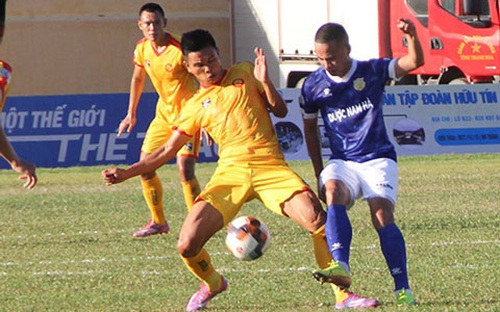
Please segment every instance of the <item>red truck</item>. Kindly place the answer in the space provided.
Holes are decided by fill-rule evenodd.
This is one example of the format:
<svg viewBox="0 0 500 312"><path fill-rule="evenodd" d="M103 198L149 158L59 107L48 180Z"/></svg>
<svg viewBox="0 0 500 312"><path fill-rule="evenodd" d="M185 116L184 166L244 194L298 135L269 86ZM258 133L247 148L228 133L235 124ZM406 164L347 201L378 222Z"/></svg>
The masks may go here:
<svg viewBox="0 0 500 312"><path fill-rule="evenodd" d="M313 52L314 48L313 40L315 32L319 26L326 22L336 22L344 25L349 33L353 58L364 59L379 57L398 57L406 52L405 42L401 32L397 29L396 24L399 18L411 19L416 26L425 54L425 65L408 75L401 83L422 85L431 84L500 83L500 29L499 0L313 0L309 1L297 0L231 0L232 47L233 61L253 60L252 50L256 45L263 46L266 50L271 69L271 73L282 88L299 86L301 79L318 66Z"/></svg>
<svg viewBox="0 0 500 312"><path fill-rule="evenodd" d="M462 83L499 82L500 72L500 25L499 0L410 0L402 1L380 0L379 5L381 16L388 14L384 20L390 21L387 29L395 30L394 21L397 16L414 20L425 55L425 65L416 70L409 78L407 82L422 84L451 84ZM389 33L380 27L380 44L385 50L382 55L397 57L405 53L405 43L400 33L393 31ZM386 46L388 41L391 46Z"/></svg>

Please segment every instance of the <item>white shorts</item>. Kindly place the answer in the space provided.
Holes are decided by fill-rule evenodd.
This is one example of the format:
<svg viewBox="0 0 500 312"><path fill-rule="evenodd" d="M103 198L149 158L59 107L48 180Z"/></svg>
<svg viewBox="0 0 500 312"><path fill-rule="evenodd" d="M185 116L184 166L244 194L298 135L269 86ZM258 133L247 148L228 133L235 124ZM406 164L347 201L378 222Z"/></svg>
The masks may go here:
<svg viewBox="0 0 500 312"><path fill-rule="evenodd" d="M329 160L320 175L320 185L322 189L327 180L339 180L345 183L350 191L351 195L351 200L347 208L354 206L355 200L362 197L365 200L377 197L385 198L391 201L395 207L398 188L398 164L391 159L385 158L380 158L361 163L336 159Z"/></svg>

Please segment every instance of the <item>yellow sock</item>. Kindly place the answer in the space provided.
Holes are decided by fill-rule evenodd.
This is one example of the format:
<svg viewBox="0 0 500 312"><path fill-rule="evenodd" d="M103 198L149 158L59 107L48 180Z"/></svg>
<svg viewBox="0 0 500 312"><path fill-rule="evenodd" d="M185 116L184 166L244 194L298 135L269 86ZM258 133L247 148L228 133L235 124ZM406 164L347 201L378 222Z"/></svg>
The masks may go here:
<svg viewBox="0 0 500 312"><path fill-rule="evenodd" d="M190 210L196 197L200 194L201 190L198 180L196 178L186 181L182 181L182 187L185 200L188 210Z"/></svg>
<svg viewBox="0 0 500 312"><path fill-rule="evenodd" d="M182 259L189 270L208 287L209 291L214 291L219 290L222 286L222 276L216 271L211 263L210 257L208 253L205 249L202 249L199 254L191 258L185 258L181 256Z"/></svg>
<svg viewBox="0 0 500 312"><path fill-rule="evenodd" d="M325 226L324 225L311 234L313 240L313 244L316 261L317 261L319 268L323 269L329 266L329 265L332 260L332 256L329 251L324 230Z"/></svg>
<svg viewBox="0 0 500 312"><path fill-rule="evenodd" d="M156 174L152 179L146 180L141 180L142 187L143 191L143 195L148 206L151 212L152 219L156 224L163 225L167 222L166 221L163 210L163 203L162 199L163 193L162 186L159 178Z"/></svg>
<svg viewBox="0 0 500 312"><path fill-rule="evenodd" d="M334 284L330 284L334 292L337 304L345 300L348 296L348 290L344 288L341 288Z"/></svg>

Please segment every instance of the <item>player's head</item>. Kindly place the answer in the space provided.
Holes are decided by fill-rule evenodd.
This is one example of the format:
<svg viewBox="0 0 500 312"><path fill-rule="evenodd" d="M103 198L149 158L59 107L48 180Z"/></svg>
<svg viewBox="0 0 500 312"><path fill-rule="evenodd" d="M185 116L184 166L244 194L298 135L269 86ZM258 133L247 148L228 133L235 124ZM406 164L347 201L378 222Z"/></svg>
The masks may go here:
<svg viewBox="0 0 500 312"><path fill-rule="evenodd" d="M201 29L197 29L192 31L184 33L181 40L181 46L184 57L184 63L187 69L199 82L203 86L215 84L221 80L224 73L220 58L218 49L214 38L208 31Z"/></svg>
<svg viewBox="0 0 500 312"><path fill-rule="evenodd" d="M142 32L145 38L152 41L156 41L164 37L164 29L167 24L167 20L164 11L160 5L156 3L146 3L140 8L139 13L138 27Z"/></svg>
<svg viewBox="0 0 500 312"><path fill-rule="evenodd" d="M321 66L332 75L337 76L342 76L346 74L350 68L352 62L349 56L351 49L347 32L342 25L334 23L328 23L321 26L316 33L315 38L315 52Z"/></svg>

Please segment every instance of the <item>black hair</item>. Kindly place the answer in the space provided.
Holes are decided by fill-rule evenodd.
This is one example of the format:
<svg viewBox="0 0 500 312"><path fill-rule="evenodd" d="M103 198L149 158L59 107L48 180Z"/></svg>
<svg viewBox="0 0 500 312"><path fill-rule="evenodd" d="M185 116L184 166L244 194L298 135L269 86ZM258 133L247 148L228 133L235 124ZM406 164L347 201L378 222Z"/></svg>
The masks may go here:
<svg viewBox="0 0 500 312"><path fill-rule="evenodd" d="M181 40L181 46L183 55L186 56L191 52L197 52L207 47L212 47L218 50L215 40L209 31L201 29L195 29L197 30L190 31L183 34Z"/></svg>
<svg viewBox="0 0 500 312"><path fill-rule="evenodd" d="M342 25L335 23L326 23L319 28L316 33L315 38L315 42L320 43L327 43L331 41L343 42L348 43L349 41L348 35L345 29Z"/></svg>
<svg viewBox="0 0 500 312"><path fill-rule="evenodd" d="M152 13L159 12L163 18L164 16L165 18L165 14L163 9L160 5L156 3L150 2L151 3L147 3L142 6L139 11L139 17L144 11Z"/></svg>

